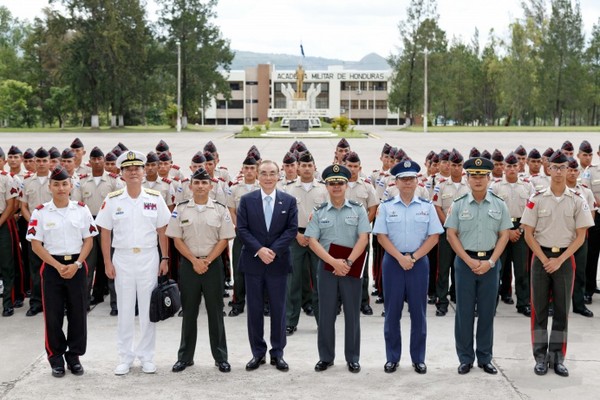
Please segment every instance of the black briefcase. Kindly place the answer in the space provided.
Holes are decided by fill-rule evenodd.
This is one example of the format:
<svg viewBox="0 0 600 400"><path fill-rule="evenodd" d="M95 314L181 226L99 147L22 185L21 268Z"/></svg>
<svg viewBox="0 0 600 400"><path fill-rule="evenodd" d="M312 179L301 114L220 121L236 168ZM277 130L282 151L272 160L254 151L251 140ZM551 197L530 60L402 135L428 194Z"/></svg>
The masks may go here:
<svg viewBox="0 0 600 400"><path fill-rule="evenodd" d="M169 318L175 315L181 307L181 301L180 294L177 283L173 280L167 278L167 276L158 276L158 286L153 291L151 295L150 310L150 322L158 322Z"/></svg>

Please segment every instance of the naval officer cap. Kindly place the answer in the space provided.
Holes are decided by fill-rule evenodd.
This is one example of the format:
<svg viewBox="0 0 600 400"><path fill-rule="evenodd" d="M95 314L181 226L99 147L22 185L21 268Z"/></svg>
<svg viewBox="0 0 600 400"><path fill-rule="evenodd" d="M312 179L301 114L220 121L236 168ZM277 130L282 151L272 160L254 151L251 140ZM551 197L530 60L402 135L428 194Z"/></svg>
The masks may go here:
<svg viewBox="0 0 600 400"><path fill-rule="evenodd" d="M61 166L59 165L52 170L50 175L50 179L53 180L57 181L61 181L65 180L69 178L69 176L65 169Z"/></svg>
<svg viewBox="0 0 600 400"><path fill-rule="evenodd" d="M143 167L145 165L147 158L143 153L134 150L130 150L123 153L117 158L117 167L122 169L131 166L139 166Z"/></svg>
<svg viewBox="0 0 600 400"><path fill-rule="evenodd" d="M494 167L493 162L485 158L481 157L469 158L465 163L463 167L469 175L488 175L492 171Z"/></svg>
<svg viewBox="0 0 600 400"><path fill-rule="evenodd" d="M333 164L324 169L322 175L322 179L326 182L348 182L349 178L351 177L351 173L349 169L342 165L337 164Z"/></svg>
<svg viewBox="0 0 600 400"><path fill-rule="evenodd" d="M193 173L192 178L192 180L207 180L211 181L211 178L207 171L203 168L199 168Z"/></svg>
<svg viewBox="0 0 600 400"><path fill-rule="evenodd" d="M395 176L396 179L404 178L409 177L417 177L418 173L421 169L418 163L414 161L408 159L403 161L396 164L390 171L391 174Z"/></svg>

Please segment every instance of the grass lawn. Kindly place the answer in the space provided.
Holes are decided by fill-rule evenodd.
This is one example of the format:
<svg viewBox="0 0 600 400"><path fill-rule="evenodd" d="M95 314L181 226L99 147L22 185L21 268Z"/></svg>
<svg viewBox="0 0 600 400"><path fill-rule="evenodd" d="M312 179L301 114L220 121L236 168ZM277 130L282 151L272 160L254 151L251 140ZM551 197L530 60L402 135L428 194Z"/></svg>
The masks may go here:
<svg viewBox="0 0 600 400"><path fill-rule="evenodd" d="M172 128L167 125L161 125L155 126L127 126L123 128L111 128L107 126L101 126L100 129L91 129L89 126L85 127L67 127L62 129L55 127L18 128L0 128L0 132L23 132L40 133L63 132L99 132L122 133L146 133L151 132L155 133L166 132L176 132L176 128ZM215 130L215 126L200 126L190 125L181 131L200 132L210 132Z"/></svg>
<svg viewBox="0 0 600 400"><path fill-rule="evenodd" d="M356 129L353 130L349 129L345 132L341 132L340 130L334 130L329 123L322 121L322 126L319 128L311 128L309 132L331 132L336 134L340 138L368 138L368 132ZM262 129L260 132L256 131L252 128L248 131L243 132L243 131L236 133L235 138L275 138L273 137L265 137L260 135L266 132L263 125L257 125L254 127L261 127ZM289 128L281 127L281 122L270 123L269 130L271 132L288 132ZM322 138L330 139L335 136L323 136ZM292 136L281 136L282 139L288 139ZM302 137L302 133L298 133L298 137ZM318 138L320 137L310 137L313 138Z"/></svg>
<svg viewBox="0 0 600 400"><path fill-rule="evenodd" d="M558 127L550 126L510 126L508 127L502 126L436 126L427 128L429 132L446 132L450 133L455 132L600 132L600 126L562 126ZM398 129L398 131L416 132L423 133L423 126L412 126L408 128Z"/></svg>

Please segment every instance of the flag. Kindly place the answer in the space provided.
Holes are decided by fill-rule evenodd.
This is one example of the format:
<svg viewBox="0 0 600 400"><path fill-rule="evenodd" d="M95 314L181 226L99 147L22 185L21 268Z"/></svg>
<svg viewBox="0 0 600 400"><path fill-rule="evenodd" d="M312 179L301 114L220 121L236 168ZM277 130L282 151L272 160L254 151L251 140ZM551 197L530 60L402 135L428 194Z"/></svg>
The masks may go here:
<svg viewBox="0 0 600 400"><path fill-rule="evenodd" d="M301 54L304 58L305 57L304 48L303 50L303 46L301 43L300 45Z"/></svg>

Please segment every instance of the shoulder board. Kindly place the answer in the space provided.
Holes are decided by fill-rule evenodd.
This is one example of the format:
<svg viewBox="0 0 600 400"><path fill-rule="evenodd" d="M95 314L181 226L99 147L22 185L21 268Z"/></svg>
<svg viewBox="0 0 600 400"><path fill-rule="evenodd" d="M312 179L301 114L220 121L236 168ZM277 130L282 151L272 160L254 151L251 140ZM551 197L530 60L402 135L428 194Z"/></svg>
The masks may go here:
<svg viewBox="0 0 600 400"><path fill-rule="evenodd" d="M121 189L112 192L108 194L109 199L110 198L118 196L122 194L125 190L125 188L121 188Z"/></svg>
<svg viewBox="0 0 600 400"><path fill-rule="evenodd" d="M418 186L422 187L425 187L425 185L421 182L420 183L419 181Z"/></svg>
<svg viewBox="0 0 600 400"><path fill-rule="evenodd" d="M218 183L218 179L214 178L210 178L210 181L214 183Z"/></svg>
<svg viewBox="0 0 600 400"><path fill-rule="evenodd" d="M579 192L574 188L568 188L571 192L578 196L581 196L581 193Z"/></svg>
<svg viewBox="0 0 600 400"><path fill-rule="evenodd" d="M321 184L326 185L326 182L323 180L317 180L317 182Z"/></svg>
<svg viewBox="0 0 600 400"><path fill-rule="evenodd" d="M79 179L84 179L88 177L88 174L86 173L81 174L79 175Z"/></svg>
<svg viewBox="0 0 600 400"><path fill-rule="evenodd" d="M221 166L218 167L218 168L223 170L227 170L227 167Z"/></svg>
<svg viewBox="0 0 600 400"><path fill-rule="evenodd" d="M183 178L185 179L181 180L182 183L187 182L191 181L190 180L189 178Z"/></svg>
<svg viewBox="0 0 600 400"><path fill-rule="evenodd" d="M362 206L362 203L356 202L358 201L350 200L349 199L349 203L356 206Z"/></svg>
<svg viewBox="0 0 600 400"><path fill-rule="evenodd" d="M544 193L547 189L542 189L538 191L536 191L536 193L532 196L535 197L539 195Z"/></svg>
<svg viewBox="0 0 600 400"><path fill-rule="evenodd" d="M115 179L119 179L121 177L117 174L113 173L109 173L108 175L113 178Z"/></svg>
<svg viewBox="0 0 600 400"><path fill-rule="evenodd" d="M492 196L496 197L496 198L501 200L503 201L505 200L501 198L503 197L498 196L496 193L489 191L489 194L490 192Z"/></svg>
<svg viewBox="0 0 600 400"><path fill-rule="evenodd" d="M179 170L180 168L180 166L176 165L173 164L171 167L173 169Z"/></svg>
<svg viewBox="0 0 600 400"><path fill-rule="evenodd" d="M539 174L533 174L529 176L533 178L534 177L540 176L539 175Z"/></svg>
<svg viewBox="0 0 600 400"><path fill-rule="evenodd" d="M34 209L39 210L40 210L44 208L44 206L45 205L41 204L39 205Z"/></svg>
<svg viewBox="0 0 600 400"><path fill-rule="evenodd" d="M388 199L383 201L382 203L386 203L391 201L395 198L393 197L392 197Z"/></svg>
<svg viewBox="0 0 600 400"><path fill-rule="evenodd" d="M327 202L323 202L325 203L321 203L321 204L314 207L314 211L317 211L323 208L327 205Z"/></svg>
<svg viewBox="0 0 600 400"><path fill-rule="evenodd" d="M438 181L438 183L442 183L446 181L448 179L444 178L440 178Z"/></svg>
<svg viewBox="0 0 600 400"><path fill-rule="evenodd" d="M1 174L4 175L8 175L8 172L4 171L2 171Z"/></svg>
<svg viewBox="0 0 600 400"><path fill-rule="evenodd" d="M430 200L422 197L418 197L419 200L425 203L427 203L431 204L433 202Z"/></svg>
<svg viewBox="0 0 600 400"><path fill-rule="evenodd" d="M24 176L24 180L25 179L32 177L34 175L30 172L28 173Z"/></svg>
<svg viewBox="0 0 600 400"><path fill-rule="evenodd" d="M502 178L496 178L494 181L494 183L498 183L502 182Z"/></svg>
<svg viewBox="0 0 600 400"><path fill-rule="evenodd" d="M377 169L372 171L373 173L378 172L380 171Z"/></svg>
<svg viewBox="0 0 600 400"><path fill-rule="evenodd" d="M173 176L173 180L178 182L182 181L181 180L179 176L175 176L174 178Z"/></svg>
<svg viewBox="0 0 600 400"><path fill-rule="evenodd" d="M394 182L392 182L388 184L388 187L392 187L396 186L396 183Z"/></svg>
<svg viewBox="0 0 600 400"><path fill-rule="evenodd" d="M189 203L190 200L188 199L186 200L184 200L180 202L178 202L176 206L178 206Z"/></svg>
<svg viewBox="0 0 600 400"><path fill-rule="evenodd" d="M144 191L149 194L155 196L160 196L160 192L156 190L145 188L144 187Z"/></svg>
<svg viewBox="0 0 600 400"><path fill-rule="evenodd" d="M464 198L469 194L467 193L466 193L461 196L455 199L454 202L456 202Z"/></svg>
<svg viewBox="0 0 600 400"><path fill-rule="evenodd" d="M580 183L581 186L585 188L589 188L586 184Z"/></svg>
<svg viewBox="0 0 600 400"><path fill-rule="evenodd" d="M15 173L11 172L10 171L10 176L13 177L16 175Z"/></svg>
<svg viewBox="0 0 600 400"><path fill-rule="evenodd" d="M86 205L84 202L80 201L78 201L77 204L82 207L85 207Z"/></svg>
<svg viewBox="0 0 600 400"><path fill-rule="evenodd" d="M172 181L170 179L166 178L161 178L162 181L168 183L169 185Z"/></svg>
<svg viewBox="0 0 600 400"><path fill-rule="evenodd" d="M522 178L522 181L526 183L530 183L530 182L529 178Z"/></svg>
<svg viewBox="0 0 600 400"><path fill-rule="evenodd" d="M368 177L366 178L364 178L364 182L369 184L371 183L371 179Z"/></svg>
<svg viewBox="0 0 600 400"><path fill-rule="evenodd" d="M233 183L229 186L235 186L239 184L239 181Z"/></svg>
<svg viewBox="0 0 600 400"><path fill-rule="evenodd" d="M218 204L219 206L223 206L221 207L227 208L225 205L217 201L214 201L213 199L213 204Z"/></svg>
<svg viewBox="0 0 600 400"><path fill-rule="evenodd" d="M222 177L218 177L218 180L225 182L227 181Z"/></svg>
<svg viewBox="0 0 600 400"><path fill-rule="evenodd" d="M287 186L292 184L296 182L296 180L291 180L289 181L288 181L284 184Z"/></svg>

